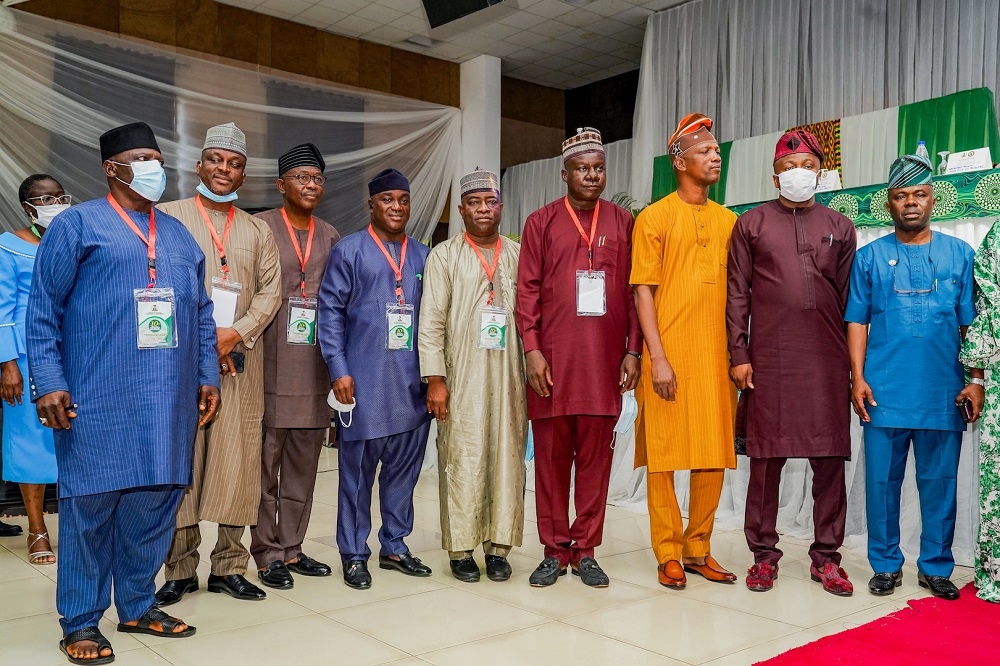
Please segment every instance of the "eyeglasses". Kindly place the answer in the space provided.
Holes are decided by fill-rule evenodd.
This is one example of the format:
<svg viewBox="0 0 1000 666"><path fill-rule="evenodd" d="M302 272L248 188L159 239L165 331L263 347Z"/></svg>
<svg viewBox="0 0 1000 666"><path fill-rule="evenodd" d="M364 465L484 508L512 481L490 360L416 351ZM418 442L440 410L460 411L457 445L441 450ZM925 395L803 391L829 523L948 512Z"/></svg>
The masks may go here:
<svg viewBox="0 0 1000 666"><path fill-rule="evenodd" d="M320 174L296 174L294 175L287 175L282 177L283 179L287 179L291 178L296 180L299 184L304 186L312 182L321 187L327 180L327 176Z"/></svg>
<svg viewBox="0 0 1000 666"><path fill-rule="evenodd" d="M38 200L40 206L61 205L68 205L72 203L72 196L67 194L58 196L46 195L34 197L28 197L26 201Z"/></svg>
<svg viewBox="0 0 1000 666"><path fill-rule="evenodd" d="M933 279L930 288L924 289L918 289L902 290L896 287L896 268L899 263L899 246L898 239L896 239L896 247L897 257L895 261L891 261L890 264L893 270L893 289L896 294L905 295L925 295L937 291L938 284L936 272L936 266L930 254L933 234L931 240L928 244L928 260L931 266Z"/></svg>

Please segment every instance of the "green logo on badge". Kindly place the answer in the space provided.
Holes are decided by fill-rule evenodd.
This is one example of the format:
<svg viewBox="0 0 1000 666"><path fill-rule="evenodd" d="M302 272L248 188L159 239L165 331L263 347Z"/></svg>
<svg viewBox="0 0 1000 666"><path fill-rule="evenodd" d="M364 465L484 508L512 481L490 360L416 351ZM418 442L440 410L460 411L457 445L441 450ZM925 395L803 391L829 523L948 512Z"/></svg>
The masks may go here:
<svg viewBox="0 0 1000 666"><path fill-rule="evenodd" d="M148 326L150 333L158 333L162 330L163 322L158 319L150 319Z"/></svg>

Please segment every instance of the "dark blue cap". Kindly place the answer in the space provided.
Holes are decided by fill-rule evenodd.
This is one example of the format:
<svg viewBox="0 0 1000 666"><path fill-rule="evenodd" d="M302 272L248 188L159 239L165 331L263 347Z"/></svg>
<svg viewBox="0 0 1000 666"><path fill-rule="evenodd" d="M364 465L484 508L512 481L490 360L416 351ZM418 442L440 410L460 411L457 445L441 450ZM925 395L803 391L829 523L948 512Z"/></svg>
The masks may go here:
<svg viewBox="0 0 1000 666"><path fill-rule="evenodd" d="M410 191L410 184L406 177L399 171L393 168L389 168L379 172L368 184L369 196L372 197L379 193L387 191L396 190Z"/></svg>

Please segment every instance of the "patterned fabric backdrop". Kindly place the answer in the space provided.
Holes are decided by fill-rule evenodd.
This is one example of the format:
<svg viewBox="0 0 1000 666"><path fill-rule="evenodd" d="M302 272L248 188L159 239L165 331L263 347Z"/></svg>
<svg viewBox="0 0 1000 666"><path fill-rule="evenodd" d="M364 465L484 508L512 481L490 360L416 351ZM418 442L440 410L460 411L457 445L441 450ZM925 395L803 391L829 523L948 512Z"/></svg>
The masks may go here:
<svg viewBox="0 0 1000 666"><path fill-rule="evenodd" d="M844 176L842 168L841 149L841 119L835 119L802 125L792 128L786 131L798 129L810 132L819 140L825 156L823 168L829 170L836 170L840 173L842 181Z"/></svg>

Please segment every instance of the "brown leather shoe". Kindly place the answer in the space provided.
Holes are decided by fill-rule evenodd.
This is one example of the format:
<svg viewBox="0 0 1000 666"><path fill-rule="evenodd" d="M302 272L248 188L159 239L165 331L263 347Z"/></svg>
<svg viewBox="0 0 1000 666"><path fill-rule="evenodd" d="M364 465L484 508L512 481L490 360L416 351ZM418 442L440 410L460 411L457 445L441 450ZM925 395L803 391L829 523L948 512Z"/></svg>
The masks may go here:
<svg viewBox="0 0 1000 666"><path fill-rule="evenodd" d="M686 563L684 565L684 571L701 575L709 581L719 583L734 584L737 580L737 576L721 567L717 561L709 555L705 559L705 564L701 565Z"/></svg>
<svg viewBox="0 0 1000 666"><path fill-rule="evenodd" d="M686 577L684 573L684 569L680 562L676 560L671 560L658 566L658 579L660 584L671 589L684 589L686 586Z"/></svg>

